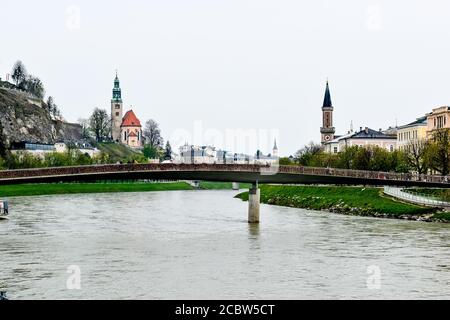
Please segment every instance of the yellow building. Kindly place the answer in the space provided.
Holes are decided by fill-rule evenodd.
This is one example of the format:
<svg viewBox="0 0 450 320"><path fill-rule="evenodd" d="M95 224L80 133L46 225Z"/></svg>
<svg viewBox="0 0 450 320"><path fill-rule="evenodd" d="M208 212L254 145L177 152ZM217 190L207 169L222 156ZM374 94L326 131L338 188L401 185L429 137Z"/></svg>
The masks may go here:
<svg viewBox="0 0 450 320"><path fill-rule="evenodd" d="M429 138L432 134L434 130L436 130L444 128L450 128L450 107L448 106L444 106L437 108L433 109L431 113L427 114L427 137Z"/></svg>
<svg viewBox="0 0 450 320"><path fill-rule="evenodd" d="M418 118L413 122L403 126L398 127L397 134L397 148L400 150L404 150L408 145L417 141L423 140L427 139L427 122L428 124L427 115L422 117Z"/></svg>

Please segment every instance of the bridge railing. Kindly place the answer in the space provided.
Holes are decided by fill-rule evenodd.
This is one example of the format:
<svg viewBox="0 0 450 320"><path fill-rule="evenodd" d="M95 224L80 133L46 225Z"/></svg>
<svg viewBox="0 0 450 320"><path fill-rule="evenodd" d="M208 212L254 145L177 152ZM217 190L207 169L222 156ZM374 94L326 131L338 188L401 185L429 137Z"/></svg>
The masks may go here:
<svg viewBox="0 0 450 320"><path fill-rule="evenodd" d="M384 193L397 198L410 202L427 206L446 207L450 207L450 203L446 201L438 199L431 197L427 197L406 192L402 188L386 186L384 188Z"/></svg>
<svg viewBox="0 0 450 320"><path fill-rule="evenodd" d="M280 166L280 173L286 173L316 175L327 176L346 177L368 179L385 180L408 181L415 181L439 183L450 183L450 176L443 176L419 174L405 173L380 172L376 171L368 171L347 169L325 168L312 167L294 166Z"/></svg>
<svg viewBox="0 0 450 320"><path fill-rule="evenodd" d="M117 164L95 165L67 167L38 168L30 169L8 170L0 171L0 179L8 179L32 177L75 175L91 174L112 173L144 171L194 171L211 172L215 171L226 172L246 172L259 173L269 165L224 164L150 164ZM367 179L399 181L416 181L447 184L450 180L450 176L442 176L405 173L399 173L368 171L346 169L326 168L295 166L278 166L278 173L341 177Z"/></svg>

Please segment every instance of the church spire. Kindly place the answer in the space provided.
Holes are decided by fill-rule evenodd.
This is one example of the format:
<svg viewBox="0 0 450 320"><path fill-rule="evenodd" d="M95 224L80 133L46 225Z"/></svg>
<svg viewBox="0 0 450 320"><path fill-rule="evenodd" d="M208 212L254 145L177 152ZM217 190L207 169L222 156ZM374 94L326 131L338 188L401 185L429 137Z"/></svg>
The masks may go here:
<svg viewBox="0 0 450 320"><path fill-rule="evenodd" d="M278 157L278 149L276 139L274 139L274 144L272 152L272 156L274 157Z"/></svg>
<svg viewBox="0 0 450 320"><path fill-rule="evenodd" d="M113 94L112 101L115 102L122 102L121 93L120 82L118 76L117 69L116 72L116 76L114 80Z"/></svg>
<svg viewBox="0 0 450 320"><path fill-rule="evenodd" d="M329 83L327 79L326 86L325 94L324 98L323 107L332 107L331 95L330 92L329 87Z"/></svg>
<svg viewBox="0 0 450 320"><path fill-rule="evenodd" d="M331 97L328 80L327 79L325 94L322 109L322 126L320 129L321 135L321 139L322 145L334 139L335 128L333 126L333 108L332 104Z"/></svg>

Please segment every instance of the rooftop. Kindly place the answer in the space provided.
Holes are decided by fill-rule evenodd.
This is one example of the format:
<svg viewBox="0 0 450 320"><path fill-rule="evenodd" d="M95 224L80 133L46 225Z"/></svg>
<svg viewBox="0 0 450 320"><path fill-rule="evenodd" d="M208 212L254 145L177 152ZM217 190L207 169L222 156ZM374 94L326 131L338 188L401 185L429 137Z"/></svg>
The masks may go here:
<svg viewBox="0 0 450 320"><path fill-rule="evenodd" d="M133 110L128 110L130 111L127 111L123 118L123 120L121 126L141 126L141 124L139 120L136 116Z"/></svg>

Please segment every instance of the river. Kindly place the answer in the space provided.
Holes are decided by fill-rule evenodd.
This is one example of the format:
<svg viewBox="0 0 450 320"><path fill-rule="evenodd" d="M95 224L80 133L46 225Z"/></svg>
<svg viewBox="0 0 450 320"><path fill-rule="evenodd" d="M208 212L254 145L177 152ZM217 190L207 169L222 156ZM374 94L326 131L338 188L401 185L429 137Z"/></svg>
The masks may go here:
<svg viewBox="0 0 450 320"><path fill-rule="evenodd" d="M62 195L15 198L10 199L10 220L0 221L0 290L6 290L10 299L269 299L356 299L405 299L450 298L450 224L442 224L346 216L342 215L265 205L261 206L261 225L247 225L247 203L233 197L237 191L187 191Z"/></svg>

